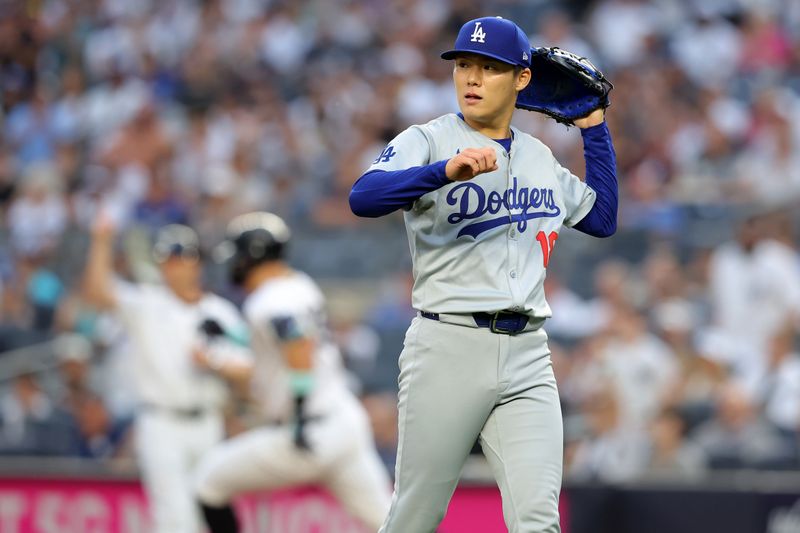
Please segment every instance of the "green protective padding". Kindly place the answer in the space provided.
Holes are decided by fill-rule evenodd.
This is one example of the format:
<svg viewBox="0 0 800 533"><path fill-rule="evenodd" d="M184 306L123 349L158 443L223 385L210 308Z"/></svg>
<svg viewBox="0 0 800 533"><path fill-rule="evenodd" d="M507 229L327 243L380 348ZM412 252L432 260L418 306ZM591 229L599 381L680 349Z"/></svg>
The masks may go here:
<svg viewBox="0 0 800 533"><path fill-rule="evenodd" d="M242 327L235 330L225 330L225 337L236 344L244 347L248 347L250 343L250 337L249 332L246 328Z"/></svg>
<svg viewBox="0 0 800 533"><path fill-rule="evenodd" d="M311 372L295 371L291 371L289 379L291 389L295 396L305 396L312 390L314 383L314 377Z"/></svg>

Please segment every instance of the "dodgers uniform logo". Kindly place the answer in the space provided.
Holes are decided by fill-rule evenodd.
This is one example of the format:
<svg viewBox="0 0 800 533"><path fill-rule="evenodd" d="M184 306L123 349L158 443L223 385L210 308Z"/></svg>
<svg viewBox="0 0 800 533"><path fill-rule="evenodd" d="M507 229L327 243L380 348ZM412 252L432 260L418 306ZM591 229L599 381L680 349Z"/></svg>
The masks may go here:
<svg viewBox="0 0 800 533"><path fill-rule="evenodd" d="M475 27L470 40L472 42L485 43L485 39L486 35L481 26L482 23L479 21L475 23Z"/></svg>
<svg viewBox="0 0 800 533"><path fill-rule="evenodd" d="M392 157L398 154L394 150L393 146L389 145L384 149L381 153L373 162L373 164L377 164L381 162L384 163L388 163Z"/></svg>
<svg viewBox="0 0 800 533"><path fill-rule="evenodd" d="M525 231L530 219L558 217L562 211L555 202L553 189L544 187L540 188L519 187L515 176L512 187L504 192L492 191L488 193L478 184L468 181L455 186L448 192L446 200L449 205L457 206L458 211L450 214L446 220L451 224L457 224L465 220L478 219L487 214L492 215L498 214L505 207L503 214L497 217L466 224L460 230L457 236L467 235L475 237L492 228L515 223L520 233Z"/></svg>

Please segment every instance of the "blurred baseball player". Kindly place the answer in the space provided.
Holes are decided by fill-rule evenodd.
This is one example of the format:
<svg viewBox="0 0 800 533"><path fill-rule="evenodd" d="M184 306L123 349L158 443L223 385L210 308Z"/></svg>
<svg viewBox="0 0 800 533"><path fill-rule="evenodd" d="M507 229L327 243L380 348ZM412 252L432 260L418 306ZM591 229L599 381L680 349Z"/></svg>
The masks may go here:
<svg viewBox="0 0 800 533"><path fill-rule="evenodd" d="M558 163L546 145L510 125L518 93L531 81L530 46L524 32L511 21L489 16L468 22L460 30L454 48L441 56L454 61L453 78L461 114L447 114L423 125L415 125L398 134L354 185L349 199L355 215L378 217L402 208L413 259L413 305L420 312L410 325L400 357L399 446L392 506L381 533L432 533L442 520L467 455L478 437L501 490L505 521L510 532L559 532L558 502L562 470L562 425L559 400L543 323L551 313L543 292L543 282L553 247L563 225L597 236L610 236L616 229L617 193L614 152L602 108L574 121L582 130L587 171L586 184Z"/></svg>
<svg viewBox="0 0 800 533"><path fill-rule="evenodd" d="M113 311L120 318L132 343L134 379L140 402L135 427L135 444L142 478L153 513L155 532L160 533L198 533L201 519L193 497L192 484L194 469L201 457L224 437L221 408L227 394L223 378L240 383L248 379L252 365L248 350L242 347L246 326L234 305L222 298L203 290L201 283L201 262L198 236L191 228L180 225L165 226L157 234L153 252L165 285L129 283L115 278L112 264L114 228L109 218L101 214L94 224L92 240L84 278L84 291L87 299L99 308Z"/></svg>
<svg viewBox="0 0 800 533"><path fill-rule="evenodd" d="M254 391L262 402L265 418L278 423L253 429L222 444L210 454L199 468L197 492L207 523L212 533L231 533L239 530L231 503L234 496L245 491L280 488L305 484L321 484L331 491L350 513L374 531L380 526L389 508L390 481L375 449L368 419L359 401L347 388L339 354L326 331L323 294L307 275L293 270L284 261L285 248L290 236L288 227L278 216L263 212L254 212L235 218L228 227L228 239L223 245L229 248L232 280L248 293L243 312L250 326L252 347L255 358Z"/></svg>

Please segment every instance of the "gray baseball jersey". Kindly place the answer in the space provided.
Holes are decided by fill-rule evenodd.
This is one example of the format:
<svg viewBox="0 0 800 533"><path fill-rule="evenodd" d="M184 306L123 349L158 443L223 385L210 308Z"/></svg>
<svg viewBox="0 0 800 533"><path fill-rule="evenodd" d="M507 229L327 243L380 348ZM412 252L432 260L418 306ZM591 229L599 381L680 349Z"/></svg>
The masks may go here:
<svg viewBox="0 0 800 533"><path fill-rule="evenodd" d="M472 129L457 114L447 114L423 125L415 125L400 133L381 153L369 170L399 170L452 158L463 148L491 147L496 149L498 169L464 182L454 182L422 196L407 209L404 216L413 262L414 284L412 302L416 309L440 313L493 312L503 310L513 310L537 317L550 317L551 311L544 296L543 283L550 254L562 225L573 226L591 210L595 200L595 192L557 162L550 149L533 137L513 127L510 154L499 143Z"/></svg>

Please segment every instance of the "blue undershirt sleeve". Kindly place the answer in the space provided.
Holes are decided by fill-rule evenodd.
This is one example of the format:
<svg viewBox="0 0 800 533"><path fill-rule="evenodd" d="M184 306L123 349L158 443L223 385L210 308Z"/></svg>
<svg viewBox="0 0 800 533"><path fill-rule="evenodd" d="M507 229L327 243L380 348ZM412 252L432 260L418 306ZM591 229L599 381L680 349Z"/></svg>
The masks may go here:
<svg viewBox="0 0 800 533"><path fill-rule="evenodd" d="M581 130L584 144L584 155L586 163L586 184L596 192L596 199L593 206L586 216L573 226L577 230L596 237L608 237L616 233L618 204L618 186L616 174L616 159L611 137L605 122L601 124Z"/></svg>
<svg viewBox="0 0 800 533"><path fill-rule="evenodd" d="M446 176L445 169L447 161L443 160L432 164L391 171L373 170L365 173L354 183L349 196L349 201L352 212L356 215L362 217L378 217L386 215L400 208L407 208L415 201L426 193L436 190L451 182Z"/></svg>

